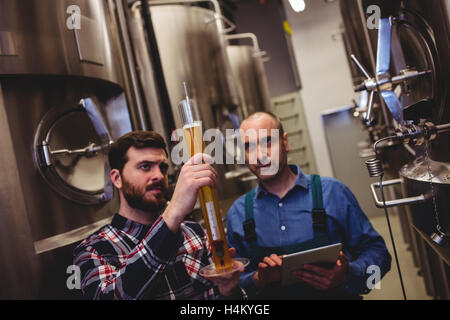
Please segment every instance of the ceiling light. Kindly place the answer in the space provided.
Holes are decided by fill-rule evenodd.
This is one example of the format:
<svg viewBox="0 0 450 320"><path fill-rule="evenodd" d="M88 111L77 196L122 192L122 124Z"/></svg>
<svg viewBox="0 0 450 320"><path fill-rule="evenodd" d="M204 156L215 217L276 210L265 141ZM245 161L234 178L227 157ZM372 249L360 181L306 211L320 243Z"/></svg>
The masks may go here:
<svg viewBox="0 0 450 320"><path fill-rule="evenodd" d="M306 5L304 0L289 0L289 2L293 10L298 13L305 10Z"/></svg>

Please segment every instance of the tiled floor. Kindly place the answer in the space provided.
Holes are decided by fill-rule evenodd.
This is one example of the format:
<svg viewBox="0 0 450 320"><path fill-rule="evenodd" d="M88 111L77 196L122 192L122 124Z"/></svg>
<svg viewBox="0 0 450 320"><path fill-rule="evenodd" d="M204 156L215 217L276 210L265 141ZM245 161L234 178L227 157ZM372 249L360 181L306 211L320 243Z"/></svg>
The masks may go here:
<svg viewBox="0 0 450 320"><path fill-rule="evenodd" d="M407 251L407 244L403 241L399 217L394 213L390 213L390 220L398 255L399 262L405 287L406 295L408 300L428 300L433 298L426 294L424 281L422 277L418 275L418 269L414 265L411 251ZM398 300L403 299L401 287L394 256L386 219L384 213L383 215L371 218L370 221L377 232L384 238L389 251L392 257L392 262L391 269L381 281L381 288L372 290L369 294L364 297L365 300Z"/></svg>

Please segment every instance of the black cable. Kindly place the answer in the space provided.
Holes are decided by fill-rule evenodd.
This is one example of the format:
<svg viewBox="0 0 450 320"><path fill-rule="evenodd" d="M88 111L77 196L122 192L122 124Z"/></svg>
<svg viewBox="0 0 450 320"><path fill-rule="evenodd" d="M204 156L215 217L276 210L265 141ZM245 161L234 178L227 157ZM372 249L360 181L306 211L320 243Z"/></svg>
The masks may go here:
<svg viewBox="0 0 450 320"><path fill-rule="evenodd" d="M403 297L404 300L407 300L406 297L405 287L403 283L402 273L400 270L400 265L398 262L397 250L395 246L394 236L392 232L391 223L389 220L389 215L387 211L386 204L384 197L383 188L383 176L380 176L380 186L381 198L383 201L384 214L386 215L386 219L388 223L389 233L391 237L392 244L392 248L394 249L395 262L397 263L397 267L398 275L400 278L400 283L402 287Z"/></svg>
<svg viewBox="0 0 450 320"><path fill-rule="evenodd" d="M385 203L385 199L383 189L382 178L383 180L383 175L381 175L380 178L380 190L382 198L383 203L383 207L384 209L387 222L390 235L394 253L395 261L396 259L397 268L400 280L403 296L404 300L407 300L406 294L402 277L402 275L400 267L396 248L393 234L388 213Z"/></svg>
<svg viewBox="0 0 450 320"><path fill-rule="evenodd" d="M380 190L382 198L383 206L388 226L388 228L393 248L396 263L403 295L404 300L408 300L407 299L405 290L401 271L400 267L394 238L390 222L389 215L387 210L383 188L383 178L384 174L382 165L381 161L376 158L366 161L366 164L369 171L369 175L372 177L380 177L379 184ZM394 136L389 136L378 140L375 142L373 148L375 155L377 155L377 146L380 142L388 140L394 140L398 137Z"/></svg>

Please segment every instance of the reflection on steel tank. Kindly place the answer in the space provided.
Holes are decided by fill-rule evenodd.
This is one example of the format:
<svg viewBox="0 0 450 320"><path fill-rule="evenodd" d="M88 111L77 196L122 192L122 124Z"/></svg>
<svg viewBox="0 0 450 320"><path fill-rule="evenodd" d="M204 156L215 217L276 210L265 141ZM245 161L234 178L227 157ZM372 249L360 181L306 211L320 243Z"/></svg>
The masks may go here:
<svg viewBox="0 0 450 320"><path fill-rule="evenodd" d="M258 41L255 35L250 33L231 35L227 36L227 40L238 39L252 39L253 46L245 45L227 45L227 51L235 80L236 79L238 90L241 96L243 116L246 117L255 112L260 111L270 111L270 101L268 83L264 67L264 63L268 58L265 52L259 48Z"/></svg>
<svg viewBox="0 0 450 320"><path fill-rule="evenodd" d="M72 0L68 1L40 0L0 0L0 155L0 209L0 256L2 263L0 267L0 298L78 298L80 290L69 290L66 284L68 267L72 264L72 250L79 241L109 221L118 206L107 174L106 155L110 142L133 129L130 111L134 105L125 89L129 84L123 73L124 56L117 32L118 26L112 2L97 0ZM73 16L70 6L80 13L79 25L67 23Z"/></svg>
<svg viewBox="0 0 450 320"><path fill-rule="evenodd" d="M179 117L177 108L179 101L184 99L183 81L188 84L191 96L195 100L201 115L205 128L214 128L220 120L222 109L239 104L239 100L231 80L231 74L224 48L224 30L218 26L223 23L216 16L214 11L198 7L178 5L159 5L150 7L152 20L172 110L177 128L181 128L181 121ZM151 66L146 64L148 55L147 48L139 46L146 42L142 31L132 29L141 26L143 21L140 2L136 2L132 8L132 15L130 24L133 35L139 35L133 41L137 54L138 65L143 68L141 76L144 84L148 82L148 78L151 74Z"/></svg>

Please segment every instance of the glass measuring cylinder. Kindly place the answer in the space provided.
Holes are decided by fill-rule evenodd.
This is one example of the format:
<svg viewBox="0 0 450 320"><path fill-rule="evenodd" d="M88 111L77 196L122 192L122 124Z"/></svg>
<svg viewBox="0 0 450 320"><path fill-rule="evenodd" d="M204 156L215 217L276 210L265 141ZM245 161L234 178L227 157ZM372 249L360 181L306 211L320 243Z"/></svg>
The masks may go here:
<svg viewBox="0 0 450 320"><path fill-rule="evenodd" d="M233 266L233 262L229 252L229 248L227 243L217 198L216 190L208 185L200 189L198 193L202 213L206 226L208 237L211 244L212 256L216 269L227 270ZM181 102L179 107L182 120L184 124L183 128L187 151L191 157L199 153L203 153L205 146L203 138L202 122L197 119L193 105L193 101L188 99Z"/></svg>

